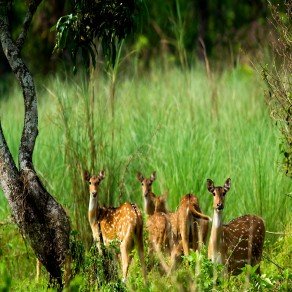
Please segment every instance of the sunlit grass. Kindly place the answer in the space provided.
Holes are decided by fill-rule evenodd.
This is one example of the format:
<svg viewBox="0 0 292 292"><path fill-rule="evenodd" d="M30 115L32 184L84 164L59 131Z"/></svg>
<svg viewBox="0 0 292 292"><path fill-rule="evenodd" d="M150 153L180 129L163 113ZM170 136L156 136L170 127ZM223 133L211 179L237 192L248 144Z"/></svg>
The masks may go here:
<svg viewBox="0 0 292 292"><path fill-rule="evenodd" d="M139 184L135 178L136 170L148 175L152 170L157 171L157 180L153 186L157 194L167 191L169 208L173 209L177 206L180 196L189 192L194 192L198 195L203 210L211 215L211 197L206 190L205 183L207 178L212 178L218 185L223 184L227 177L231 177L232 185L226 205L226 219L248 212L263 216L270 229L278 228L280 222L285 222L290 201L286 195L291 190L289 180L279 172L279 135L270 118L263 96L264 88L256 73L246 72L240 68L217 74L211 84L203 71L199 68L183 73L176 68L167 73L160 70L153 71L139 79L131 78L120 78L116 92L114 123L112 121L109 106L108 85L104 78L97 77L87 90L81 79L55 77L43 83L38 82L40 131L34 155L35 166L57 199L70 207L77 189L72 189L72 179L68 174L68 168L78 164L78 160L66 165L65 156L68 147L77 152L82 159L82 163L90 160L87 131L89 126L86 119L85 110L94 87L94 106L93 113L97 163L95 172L105 167L107 177L115 177L114 191L109 201L116 203L126 200L131 200L143 207ZM22 104L20 92L13 90L6 101L1 102L1 112L3 127L15 158L17 152L22 124ZM108 165L114 161L115 166L112 173L107 172ZM70 145L66 145L66 131L70 131ZM68 129L66 130L62 121L62 116L66 117ZM212 105L211 94L215 95L216 106ZM83 168L91 166L89 162ZM119 197L121 191L123 196Z"/></svg>
<svg viewBox="0 0 292 292"><path fill-rule="evenodd" d="M85 84L80 77L52 77L44 81L38 79L37 84L39 104L39 133L34 154L34 164L44 183L57 200L65 206L72 219L73 227L80 230L83 239L90 242L91 235L87 218L87 210L88 200L87 189L82 180L82 171L88 169L97 173L100 169L104 168L107 176L102 186L101 197L102 202L116 205L127 200L137 203L142 209L142 198L140 186L135 177L138 170L147 176L153 171L157 171L157 179L153 186L155 194L168 193L168 208L174 210L183 194L194 192L199 198L202 211L212 216L212 196L206 191L206 178L214 179L216 185L222 185L229 176L232 180L231 189L227 196L224 212L225 221L247 213L257 214L264 217L268 231L282 231L291 216L291 200L286 194L291 192L291 181L279 171L279 134L270 117L265 103L263 83L256 72L239 67L214 74L214 78L210 81L202 68L195 68L185 73L176 68L166 72L158 68L148 72L138 78L125 76L120 72L116 90L114 119L110 110L109 83L100 73L95 75L89 85ZM22 127L23 111L21 92L13 85L0 105L1 122L12 153L16 159ZM0 221L9 217L9 206L1 193L0 208ZM93 117L93 142L96 152L94 158L91 153L88 117ZM1 231L1 242L9 242L6 233ZM267 237L273 241L275 237Z"/></svg>

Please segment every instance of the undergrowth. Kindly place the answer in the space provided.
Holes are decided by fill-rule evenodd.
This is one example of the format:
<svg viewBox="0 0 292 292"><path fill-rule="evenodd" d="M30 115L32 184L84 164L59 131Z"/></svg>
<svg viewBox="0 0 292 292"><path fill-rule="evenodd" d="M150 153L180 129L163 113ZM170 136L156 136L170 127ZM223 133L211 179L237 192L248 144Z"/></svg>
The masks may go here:
<svg viewBox="0 0 292 292"><path fill-rule="evenodd" d="M79 76L58 76L37 82L40 120L39 133L33 159L37 171L47 189L66 208L72 223L73 232L71 245L75 258L72 269L74 276L68 290L79 291L95 290L118 291L125 289L132 291L156 291L167 290L178 291L201 290L236 291L289 290L291 286L291 268L288 264L291 252L291 228L288 224L291 219L291 180L279 174L280 156L279 146L280 140L277 130L270 119L263 92L263 82L253 69L240 66L233 69L213 73L213 77L210 81L202 68L198 66L182 72L176 68L167 71L157 68L138 78L120 75L116 83L114 124L110 100L109 83L100 72L95 72L89 85ZM101 259L92 244L92 236L87 217L89 196L88 189L83 180L83 171L87 170L96 173L102 169L106 171L105 183L101 187L101 204L116 206L126 201L134 202L143 210L140 185L135 178L137 170L149 175L155 169L158 175L153 187L155 194L168 193L167 202L169 210L175 210L182 195L192 192L198 196L203 213L211 215L212 199L205 186L207 178L212 178L219 186L230 176L232 180L232 187L226 199L225 222L247 213L256 214L263 217L267 230L285 235L267 233L263 261L261 265L261 276L255 274L252 268L247 268L240 276L227 279L221 276L221 267L214 268L207 258L205 249L201 254L192 253L171 276L167 277L159 272L158 264L147 255L148 283L144 285L139 262L135 254L126 285L121 282L119 262L112 252L106 251L106 257ZM10 211L6 200L0 200L0 286L2 290L37 291L46 290L48 277L43 267L40 283L35 281L35 256L10 219ZM7 141L15 159L17 154L21 132L23 112L21 92L12 85L1 102L1 121Z"/></svg>

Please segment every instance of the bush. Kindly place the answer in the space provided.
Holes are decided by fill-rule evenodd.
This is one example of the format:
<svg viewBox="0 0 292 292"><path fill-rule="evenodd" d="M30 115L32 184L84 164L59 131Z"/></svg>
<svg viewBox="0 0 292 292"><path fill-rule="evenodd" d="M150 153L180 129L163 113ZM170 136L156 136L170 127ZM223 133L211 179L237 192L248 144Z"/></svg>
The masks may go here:
<svg viewBox="0 0 292 292"><path fill-rule="evenodd" d="M272 50L274 54L274 60L272 68L265 66L262 73L268 89L266 96L271 108L271 115L275 120L281 131L282 135L282 141L280 145L280 150L283 155L283 168L287 176L292 177L292 92L291 88L292 82L292 77L291 73L292 69L292 47L291 43L292 35L292 24L291 20L292 14L292 1L286 1L286 13L281 14L277 9L277 7L270 5L272 16L271 21L275 31L276 38L271 42Z"/></svg>

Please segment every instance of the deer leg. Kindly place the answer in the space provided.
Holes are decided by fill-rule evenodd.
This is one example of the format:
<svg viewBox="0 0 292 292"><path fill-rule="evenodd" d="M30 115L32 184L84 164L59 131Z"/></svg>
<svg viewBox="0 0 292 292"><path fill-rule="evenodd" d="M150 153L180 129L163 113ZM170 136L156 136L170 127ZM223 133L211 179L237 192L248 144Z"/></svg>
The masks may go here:
<svg viewBox="0 0 292 292"><path fill-rule="evenodd" d="M201 219L200 221L195 221L197 233L197 237L198 243L197 241L198 249L199 250L201 250L203 243L203 236L202 227L200 223L201 223Z"/></svg>
<svg viewBox="0 0 292 292"><path fill-rule="evenodd" d="M171 252L174 246L174 236L172 231L171 224L168 223L167 226L166 236L168 237L166 237L167 247L168 253L171 254Z"/></svg>
<svg viewBox="0 0 292 292"><path fill-rule="evenodd" d="M100 227L100 226L99 222L96 227L97 231L97 235L96 240L95 238L97 248L100 256L103 256L103 249L102 249L104 246L103 238Z"/></svg>
<svg viewBox="0 0 292 292"><path fill-rule="evenodd" d="M198 238L197 229L195 225L196 223L193 219L188 226L189 234L189 249L192 249L194 251L198 249Z"/></svg>
<svg viewBox="0 0 292 292"><path fill-rule="evenodd" d="M154 244L154 248L159 260L160 264L161 267L166 274L169 274L170 273L170 269L165 261L164 256L161 250L161 245L157 244Z"/></svg>
<svg viewBox="0 0 292 292"><path fill-rule="evenodd" d="M179 262L181 262L181 257L183 253L182 242L181 240L180 242L176 242L176 244L174 244L171 253L171 265L168 276L173 270L175 270Z"/></svg>
<svg viewBox="0 0 292 292"><path fill-rule="evenodd" d="M187 256L189 255L189 229L184 225L181 231L182 244L184 255Z"/></svg>
<svg viewBox="0 0 292 292"><path fill-rule="evenodd" d="M121 253L122 267L122 271L123 277L122 281L125 282L126 282L127 275L129 266L131 259L131 257L129 251L128 251L126 246L121 246Z"/></svg>
<svg viewBox="0 0 292 292"><path fill-rule="evenodd" d="M121 254L122 266L123 282L127 282L126 281L128 270L132 257L130 253L133 245L133 239L130 235L130 232L128 232L128 236L125 236L124 240L122 241L120 246Z"/></svg>
<svg viewBox="0 0 292 292"><path fill-rule="evenodd" d="M143 276L145 283L147 278L146 273L146 269L145 260L144 249L143 236L143 232L142 229L140 235L139 233L136 239L136 245L139 258L142 270L142 271Z"/></svg>

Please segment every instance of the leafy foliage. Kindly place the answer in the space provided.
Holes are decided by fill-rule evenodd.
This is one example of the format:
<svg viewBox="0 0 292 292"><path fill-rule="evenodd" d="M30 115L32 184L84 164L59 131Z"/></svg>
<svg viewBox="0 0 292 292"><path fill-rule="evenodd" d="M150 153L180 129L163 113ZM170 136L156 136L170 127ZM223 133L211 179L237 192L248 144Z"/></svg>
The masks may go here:
<svg viewBox="0 0 292 292"><path fill-rule="evenodd" d="M81 240L80 241L80 236L76 230L72 230L70 236L70 248L72 259L73 259L71 268L72 272L72 276L74 276L79 273L81 269L84 265L85 257L85 249L83 244Z"/></svg>
<svg viewBox="0 0 292 292"><path fill-rule="evenodd" d="M1 279L2 281L0 283L0 291L1 291L5 292L10 290L11 284L11 278L8 274L5 266L4 263L1 263L0 268L0 275L2 279Z"/></svg>
<svg viewBox="0 0 292 292"><path fill-rule="evenodd" d="M165 71L158 67L149 74L131 79L124 75L122 81L118 83L116 126L116 168L109 172L111 136L109 123L111 119L108 101L108 84L103 78L95 78L91 86L86 87L81 74L66 79L55 76L48 80L41 78L38 82L41 98L39 106L40 114L40 134L34 158L44 184L48 185L58 200L65 205L72 220L72 225L82 239L82 243L70 242L73 250L82 252L82 244L86 250L83 264L71 283L73 291L98 290L97 274L103 274L103 269L94 269L94 261L103 268L108 262L101 259L94 251L88 252L85 238L89 237L92 244L92 235L87 217L88 205L88 186L83 185L82 167L96 171L104 167L115 182L111 190L108 176L105 180L100 193L101 204L116 206L126 201L132 201L143 207L141 188L134 176L137 170L157 171L159 177L154 187L154 193L161 194L169 189L168 206L171 211L175 209L183 192L193 191L198 195L203 211L211 215L211 199L206 191L205 178L213 176L222 181L228 175L234 177L234 188L228 199L225 221L247 212L262 214L269 230L282 231L282 226L290 222L291 200L284 194L291 190L290 180L278 174L273 162L280 157L276 143L276 132L267 114L262 94L262 81L255 72L248 72L241 67L216 74L213 81L219 93L218 121L212 115L211 93L204 70L200 67L193 71L182 71L175 68ZM183 291L183 287L193 288L196 280L204 292L213 286L213 276L220 269L213 270L213 266L204 254L198 260L194 254L191 268L183 263L171 278L161 275L156 265L149 271L149 285L145 288L142 283L140 263L134 259L129 272L129 280L126 285L129 291ZM35 257L31 250L26 251L25 243L14 225L0 228L0 260L11 279L11 291L47 291L47 274L43 268L40 284L32 280L35 276ZM9 99L1 104L8 141L15 156L18 150L22 121L20 102L22 93L11 86ZM291 277L289 270L281 272L265 259L261 266L261 273L271 280L273 286L269 291L287 291ZM286 270L291 256L291 229L287 230L287 243L279 246L275 253L269 252L271 259ZM245 291L245 274L224 281L220 277L214 291ZM109 291L112 287L122 287L119 277L113 277L110 282L104 281L99 290ZM0 203L0 222L11 214L3 199ZM92 127L94 138L93 143L96 147L95 156L90 154L91 137L87 132ZM109 265L113 271L119 267L119 261ZM92 110L93 127L87 111L86 107ZM0 286L5 278L0 268ZM251 282L249 292L257 290ZM95 103L90 103L93 95ZM90 88L96 88L91 94ZM151 260L147 255L146 262Z"/></svg>
<svg viewBox="0 0 292 292"><path fill-rule="evenodd" d="M56 43L55 50L61 50L68 49L70 53L75 67L76 63L77 54L80 50L87 69L90 65L90 60L95 67L96 62L96 56L97 50L95 44L95 38L100 42L103 52L113 66L115 63L117 51L117 44L133 31L136 16L138 9L138 4L142 2L141 0L130 0L120 1L102 0L98 1L92 0L88 1L84 0L74 0L74 10L71 14L61 17L58 21L55 27L57 31Z"/></svg>
<svg viewBox="0 0 292 292"><path fill-rule="evenodd" d="M283 165L285 173L288 177L292 177L292 74L291 76L292 68L292 45L291 41L292 37L292 24L291 20L292 16L292 3L288 1L286 4L286 11L283 15L275 6L271 6L272 16L271 22L274 26L276 34L276 38L272 43L272 47L275 57L273 66L270 70L266 65L263 70L263 76L268 88L267 97L272 110L271 115L277 122L280 127L282 134L282 141L280 148L283 155Z"/></svg>
<svg viewBox="0 0 292 292"><path fill-rule="evenodd" d="M85 281L81 285L87 292L92 287L97 287L103 291L123 291L125 287L120 278L119 277L119 267L117 255L119 250L117 242L112 242L109 247L102 246L102 250L103 256L99 255L96 245L94 244L89 251L85 259L85 263L81 272Z"/></svg>

